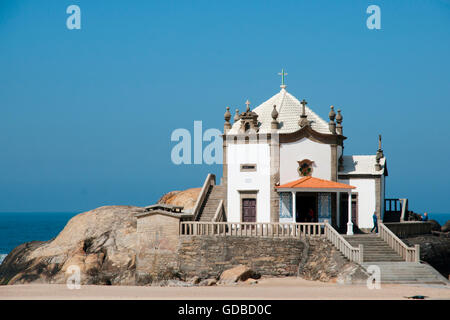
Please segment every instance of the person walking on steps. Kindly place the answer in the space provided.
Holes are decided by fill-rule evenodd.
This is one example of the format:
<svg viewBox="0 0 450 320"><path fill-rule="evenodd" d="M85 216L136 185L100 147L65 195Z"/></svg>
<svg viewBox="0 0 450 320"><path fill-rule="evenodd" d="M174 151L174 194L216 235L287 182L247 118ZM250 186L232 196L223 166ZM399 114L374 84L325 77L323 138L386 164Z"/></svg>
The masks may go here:
<svg viewBox="0 0 450 320"><path fill-rule="evenodd" d="M373 215L373 221L374 225L371 231L371 234L375 229L375 233L378 233L378 218L376 212L376 210Z"/></svg>

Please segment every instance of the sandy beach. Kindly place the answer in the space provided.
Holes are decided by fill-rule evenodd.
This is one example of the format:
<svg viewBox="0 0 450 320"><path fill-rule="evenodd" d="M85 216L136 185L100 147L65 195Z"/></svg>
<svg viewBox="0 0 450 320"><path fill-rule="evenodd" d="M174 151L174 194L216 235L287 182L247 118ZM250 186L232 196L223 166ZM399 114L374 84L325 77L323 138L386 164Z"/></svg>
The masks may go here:
<svg viewBox="0 0 450 320"><path fill-rule="evenodd" d="M108 299L133 299L194 300L209 300L222 299L226 300L237 299L247 299L263 300L267 299L282 300L328 300L332 299L345 300L402 300L409 296L420 295L426 296L430 299L450 299L450 287L441 285L409 285L389 284L381 285L381 289L369 289L363 285L344 285L305 280L298 278L269 278L260 280L258 284L240 284L232 286L192 287L160 287L128 286L97 286L93 285L83 286L79 289L70 290L64 285L52 285L44 284L0 286L0 299L48 299L52 300L93 299L99 300Z"/></svg>

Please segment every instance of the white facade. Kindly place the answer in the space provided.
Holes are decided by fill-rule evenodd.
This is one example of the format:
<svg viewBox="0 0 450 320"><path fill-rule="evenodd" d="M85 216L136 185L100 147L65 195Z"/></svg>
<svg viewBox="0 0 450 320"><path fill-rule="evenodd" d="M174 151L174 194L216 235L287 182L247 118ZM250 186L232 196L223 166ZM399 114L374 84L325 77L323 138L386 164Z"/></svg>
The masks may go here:
<svg viewBox="0 0 450 320"><path fill-rule="evenodd" d="M375 179L359 178L351 178L349 179L339 179L339 183L340 182L351 185L357 187L352 192L352 194L357 194L357 211L358 219L357 224L359 228L373 228L373 223L372 216L376 208L376 200Z"/></svg>
<svg viewBox="0 0 450 320"><path fill-rule="evenodd" d="M253 143L249 144L240 143L236 144L229 144L227 149L228 171L227 206L227 219L231 222L242 222L241 201L241 193L247 191L252 191L256 192L257 217L257 222L270 222L270 148L268 143L258 144ZM241 165L252 164L256 165L256 171L245 172L241 171Z"/></svg>
<svg viewBox="0 0 450 320"><path fill-rule="evenodd" d="M377 155L357 156L347 156L343 154L342 118L339 110L337 115L330 112L330 121L325 121L310 109L285 90L283 85L282 90L277 94L251 111L248 102L246 111L237 115L233 124L230 123L231 115L229 111L225 114L226 167L227 199L226 215L229 222L243 222L244 203L246 198L256 199L256 222L299 221L306 207L316 207L314 219L321 220L329 209L330 219L340 225L340 217L344 217L343 222L347 220L349 212L340 212L341 199L339 192L347 194L354 187L352 193L357 193L357 224L359 228L371 228L373 224L372 216L378 205L380 213L384 212L385 172L386 160L379 145ZM284 188L284 185L300 180L305 177L299 173L299 163L308 163L309 174L318 184L329 185L338 182L345 184L331 189L299 186ZM261 137L268 133L277 133L281 138L278 145L271 144L264 140L260 142L252 141L244 142L240 137L248 134L253 129ZM280 192L289 192L290 201L286 200L277 206L280 201ZM275 155L279 155L279 162L274 159ZM253 213L255 205L251 203L251 209ZM285 215L288 210L291 215ZM305 207L300 208L303 202ZM316 179L326 180L321 182Z"/></svg>
<svg viewBox="0 0 450 320"><path fill-rule="evenodd" d="M313 171L312 176L323 179L330 180L331 178L331 151L329 145L315 142L307 138L302 138L301 140L290 143L280 144L280 184L282 184L299 179L298 166L298 161L306 159L313 161Z"/></svg>

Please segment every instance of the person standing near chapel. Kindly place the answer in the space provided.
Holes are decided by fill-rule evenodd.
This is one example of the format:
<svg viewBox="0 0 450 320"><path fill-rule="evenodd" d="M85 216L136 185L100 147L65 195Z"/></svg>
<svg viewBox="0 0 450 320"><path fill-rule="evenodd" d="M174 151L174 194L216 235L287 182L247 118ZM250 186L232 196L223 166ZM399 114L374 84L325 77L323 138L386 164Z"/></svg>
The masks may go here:
<svg viewBox="0 0 450 320"><path fill-rule="evenodd" d="M374 225L371 231L371 234L375 229L375 233L378 233L378 218L376 212L376 210L373 214L373 221Z"/></svg>
<svg viewBox="0 0 450 320"><path fill-rule="evenodd" d="M422 218L422 221L428 221L428 216L427 212L425 212Z"/></svg>

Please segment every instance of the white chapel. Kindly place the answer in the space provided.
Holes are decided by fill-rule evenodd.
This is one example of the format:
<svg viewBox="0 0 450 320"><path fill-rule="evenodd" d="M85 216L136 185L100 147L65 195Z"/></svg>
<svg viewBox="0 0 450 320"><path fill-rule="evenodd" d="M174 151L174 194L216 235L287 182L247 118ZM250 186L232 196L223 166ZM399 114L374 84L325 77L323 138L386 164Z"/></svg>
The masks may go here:
<svg viewBox="0 0 450 320"><path fill-rule="evenodd" d="M376 155L345 155L344 148L343 116L340 110L330 107L327 121L322 118L309 107L307 101L298 99L287 91L282 70L282 81L281 90L269 99L252 110L249 100L243 113L238 110L233 118L228 107L225 116L223 143L223 184L226 216L227 222L322 222L327 219L334 227L352 235L354 228L365 229L372 228L373 224L372 216L375 212L381 220L384 211L385 181L387 175L386 160L381 147L381 135Z"/></svg>

